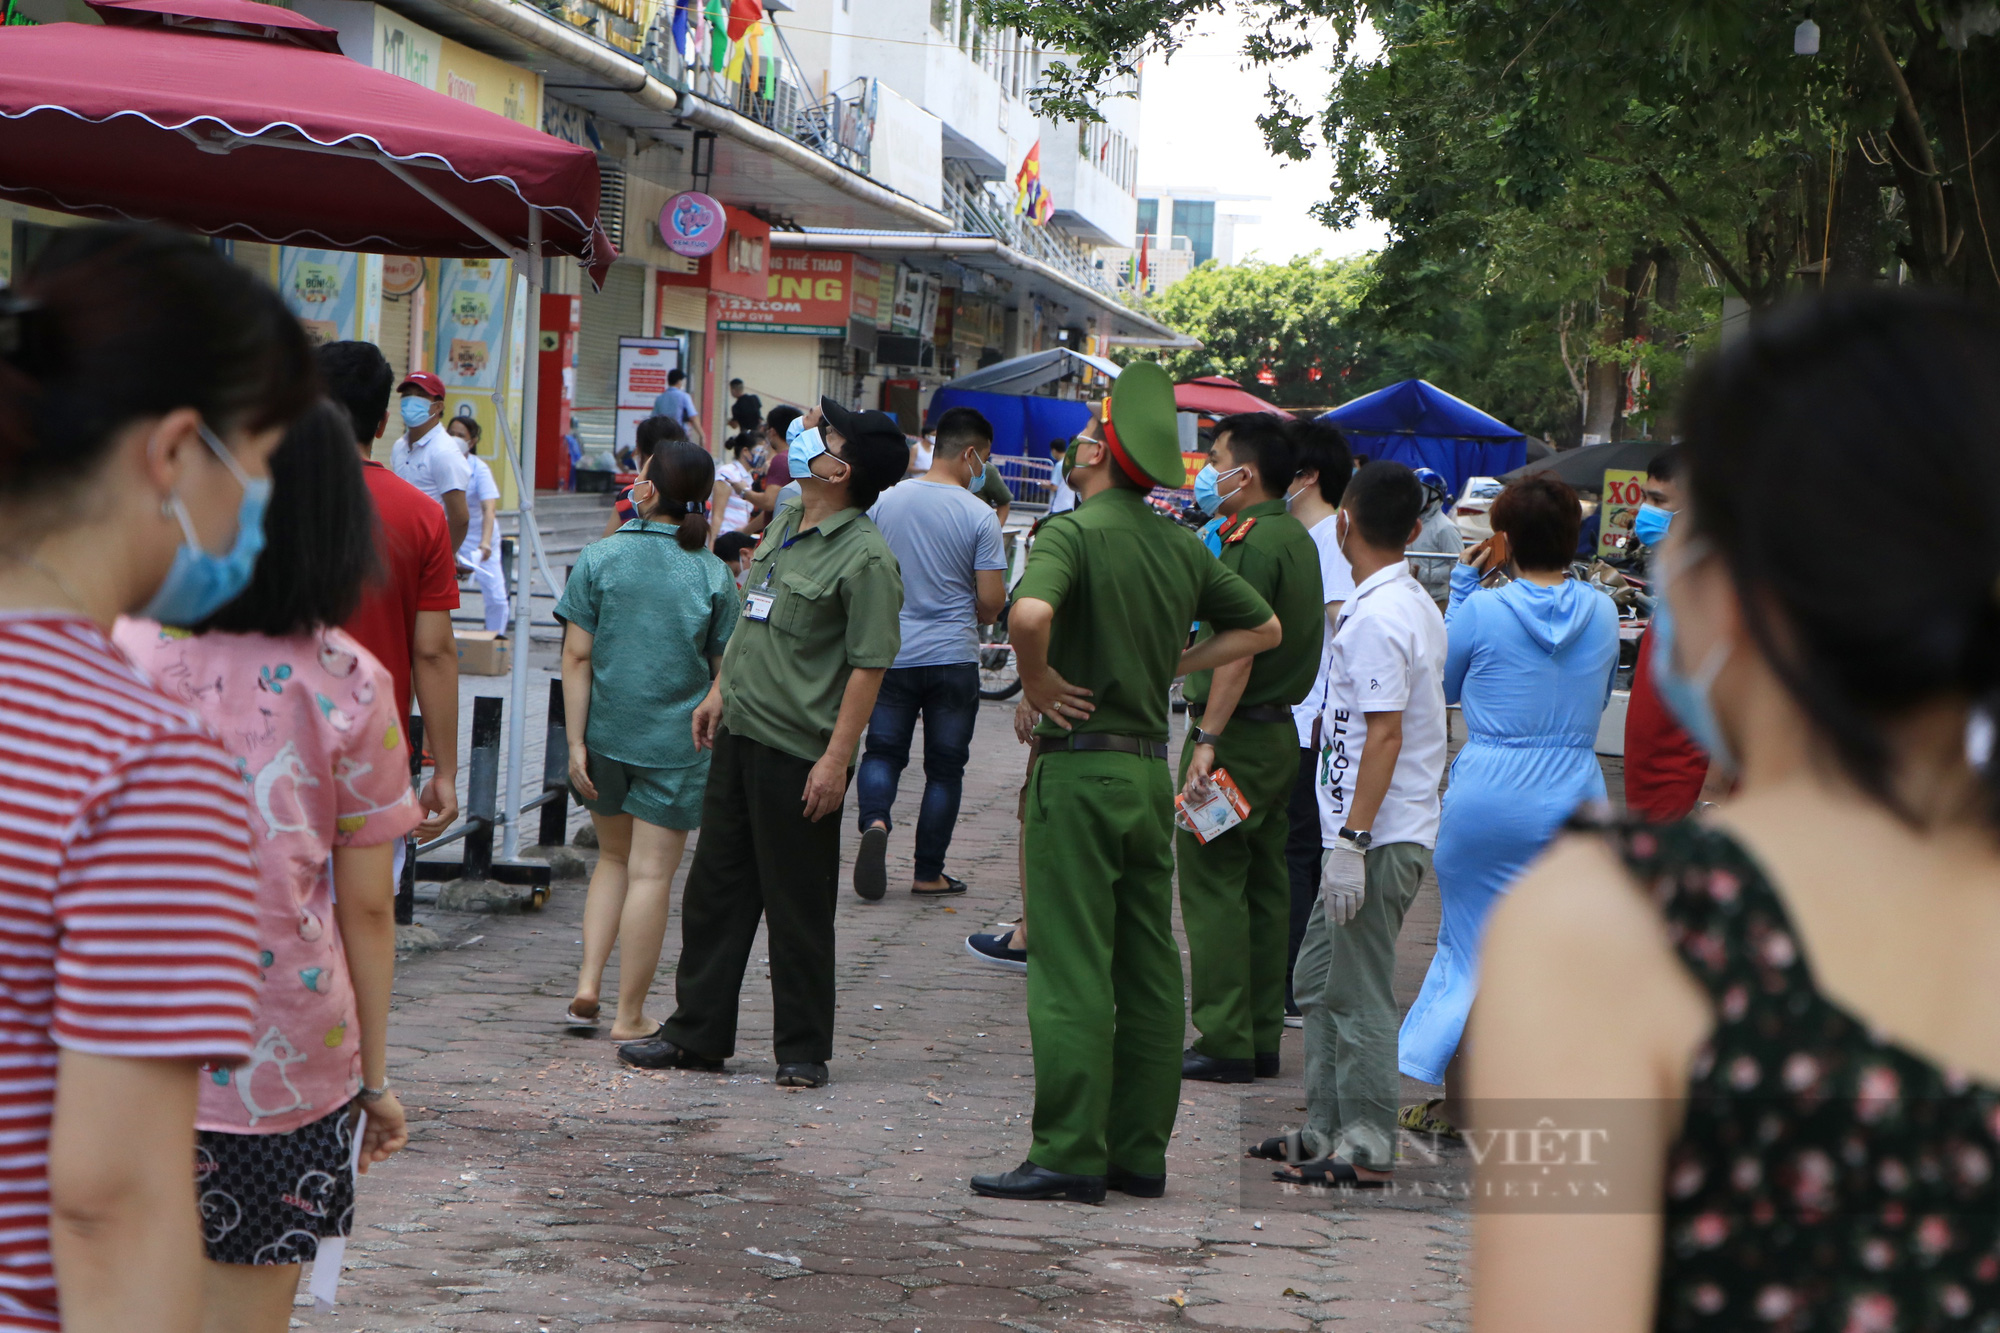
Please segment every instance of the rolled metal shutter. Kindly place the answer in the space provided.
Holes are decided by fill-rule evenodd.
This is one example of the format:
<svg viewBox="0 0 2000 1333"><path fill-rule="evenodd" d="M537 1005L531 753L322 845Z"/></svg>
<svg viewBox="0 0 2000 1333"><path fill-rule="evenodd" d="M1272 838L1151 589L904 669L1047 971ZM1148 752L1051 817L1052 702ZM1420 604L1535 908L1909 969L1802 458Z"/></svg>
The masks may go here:
<svg viewBox="0 0 2000 1333"><path fill-rule="evenodd" d="M609 270L602 291L594 291L587 281L582 292L575 409L578 436L585 449L610 448L615 435L616 382L619 338L643 334L643 293L647 268L642 264L617 263Z"/></svg>

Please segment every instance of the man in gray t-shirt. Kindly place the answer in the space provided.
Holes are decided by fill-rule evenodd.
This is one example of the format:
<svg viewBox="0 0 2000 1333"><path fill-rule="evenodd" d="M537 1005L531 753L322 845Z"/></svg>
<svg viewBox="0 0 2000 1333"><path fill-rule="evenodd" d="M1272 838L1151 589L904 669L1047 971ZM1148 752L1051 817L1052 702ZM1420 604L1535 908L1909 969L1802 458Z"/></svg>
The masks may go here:
<svg viewBox="0 0 2000 1333"><path fill-rule="evenodd" d="M993 511L975 493L989 465L993 431L984 417L972 408L956 408L940 417L931 469L884 492L869 514L902 567L901 650L884 678L870 721L857 781L861 841L854 872L854 890L866 900L880 899L886 890L886 850L899 777L907 763L917 718L923 718L925 787L915 834L913 894L939 896L965 892L966 884L944 873L978 708L978 626L994 622L1005 604L1004 559L999 524Z"/></svg>

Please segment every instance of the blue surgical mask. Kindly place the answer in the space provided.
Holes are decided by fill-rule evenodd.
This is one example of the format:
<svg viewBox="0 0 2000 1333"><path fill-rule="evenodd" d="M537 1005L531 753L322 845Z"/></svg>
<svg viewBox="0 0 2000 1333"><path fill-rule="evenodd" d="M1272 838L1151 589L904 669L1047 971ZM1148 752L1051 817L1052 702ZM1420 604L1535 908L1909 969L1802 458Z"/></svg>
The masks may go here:
<svg viewBox="0 0 2000 1333"><path fill-rule="evenodd" d="M165 579L140 614L177 629L194 626L230 602L248 585L265 542L263 522L272 487L270 479L249 479L226 446L204 424L198 427L203 440L234 477L242 491L233 546L229 552L220 556L204 549L177 492L168 498L167 507L179 522L184 537Z"/></svg>
<svg viewBox="0 0 2000 1333"><path fill-rule="evenodd" d="M799 480L812 475L810 465L812 460L828 451L817 427L808 429L788 430L788 463L790 475L793 480Z"/></svg>
<svg viewBox="0 0 2000 1333"><path fill-rule="evenodd" d="M1634 535L1643 544L1650 548L1656 548L1666 539L1673 516L1672 512L1649 502L1641 505L1634 515L1633 526Z"/></svg>
<svg viewBox="0 0 2000 1333"><path fill-rule="evenodd" d="M1709 698L1709 692L1732 652L1732 645L1726 641L1716 643L1692 677L1683 674L1676 663L1674 630L1667 587L1668 575L1664 560L1655 571L1657 597L1651 622L1653 682L1659 697L1692 740L1725 770L1733 770L1734 764Z"/></svg>
<svg viewBox="0 0 2000 1333"><path fill-rule="evenodd" d="M974 450L970 451L978 464L978 468L968 480L968 488L975 491L980 490L985 481L987 470L987 461Z"/></svg>
<svg viewBox="0 0 2000 1333"><path fill-rule="evenodd" d="M1226 472L1218 472L1213 463L1204 465L1197 475L1193 484L1193 497L1195 505L1205 514L1213 515L1223 499L1218 488L1222 477L1232 476L1244 469L1239 467Z"/></svg>
<svg viewBox="0 0 2000 1333"><path fill-rule="evenodd" d="M418 395L406 395L401 400L400 413L405 426L413 429L424 424L431 414L433 404L430 400Z"/></svg>

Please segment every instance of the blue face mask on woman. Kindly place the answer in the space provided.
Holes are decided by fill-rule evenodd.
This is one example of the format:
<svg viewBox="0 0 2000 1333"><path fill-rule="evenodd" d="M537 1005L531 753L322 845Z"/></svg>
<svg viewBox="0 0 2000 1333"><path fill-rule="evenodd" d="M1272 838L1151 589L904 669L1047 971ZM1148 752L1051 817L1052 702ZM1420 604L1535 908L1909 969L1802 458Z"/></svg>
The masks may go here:
<svg viewBox="0 0 2000 1333"><path fill-rule="evenodd" d="M1730 642L1716 642L1692 677L1683 674L1676 663L1674 627L1668 594L1668 562L1661 561L1655 571L1657 599L1651 620L1653 683L1662 701L1692 740L1725 770L1733 770L1733 761L1708 694L1732 652ZM1700 558L1683 554L1684 564Z"/></svg>
<svg viewBox="0 0 2000 1333"><path fill-rule="evenodd" d="M1650 502L1641 505L1634 515L1633 526L1634 535L1643 544L1650 548L1656 548L1666 539L1674 513Z"/></svg>
<svg viewBox="0 0 2000 1333"><path fill-rule="evenodd" d="M183 628L194 626L234 599L248 585L265 542L263 522L272 487L270 479L250 479L228 450L206 425L197 425L203 440L242 488L233 547L224 555L213 554L203 547L178 492L170 496L165 508L179 521L183 536L168 575L140 614L168 626Z"/></svg>
<svg viewBox="0 0 2000 1333"><path fill-rule="evenodd" d="M1219 490L1219 483L1222 478L1233 475L1244 470L1241 466L1225 472L1218 472L1213 463L1208 463L1198 472L1193 485L1193 497L1195 505L1205 514L1213 515L1223 499Z"/></svg>

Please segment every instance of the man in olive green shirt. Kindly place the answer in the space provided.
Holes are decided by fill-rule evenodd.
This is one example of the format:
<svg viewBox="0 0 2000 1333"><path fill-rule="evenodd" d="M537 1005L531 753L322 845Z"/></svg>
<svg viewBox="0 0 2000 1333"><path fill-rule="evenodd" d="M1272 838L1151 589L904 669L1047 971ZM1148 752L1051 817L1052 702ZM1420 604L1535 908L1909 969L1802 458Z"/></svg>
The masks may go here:
<svg viewBox="0 0 2000 1333"><path fill-rule="evenodd" d="M1311 692L1319 664L1324 627L1319 549L1305 527L1288 512L1284 497L1297 471L1297 451L1281 417L1248 412L1220 420L1211 454L1224 567L1238 574L1273 607L1284 630L1282 643L1254 657L1189 677L1183 691L1197 729L1182 753L1183 792L1189 801L1207 795L1215 769L1225 770L1250 809L1244 820L1205 844L1184 828L1175 836L1183 921L1189 948L1193 1024L1201 1035L1183 1056L1182 1077L1235 1084L1277 1075L1283 1026L1291 886L1285 856L1291 796L1300 756L1290 707Z"/></svg>
<svg viewBox="0 0 2000 1333"><path fill-rule="evenodd" d="M884 412L852 412L824 399L789 448L793 477L801 483L801 498L779 506L753 557L744 587L744 609L712 688L693 716L694 744L714 751L704 802L700 838L684 892L682 949L677 974L677 1010L652 1038L620 1047L619 1059L642 1068L718 1069L734 1052L740 988L760 916L768 926L778 1086L819 1087L827 1081L835 1012L834 926L841 808L859 742L884 674L899 652L902 585L896 561L865 511L903 472L908 457L902 432Z"/></svg>
<svg viewBox="0 0 2000 1333"><path fill-rule="evenodd" d="M973 1178L974 1191L991 1197L1099 1201L1107 1188L1155 1198L1165 1190L1165 1153L1178 1105L1184 994L1178 947L1172 933L1172 785L1166 767L1169 686L1176 674L1220 666L1280 643L1280 623L1247 584L1211 558L1194 535L1152 511L1145 496L1153 486L1184 484L1170 380L1155 362L1134 362L1120 374L1101 431L1078 440L1070 480L1082 503L1041 526L1009 617L1026 699L1040 715L1040 752L1025 797L1026 894L1036 933L1026 980L1036 1079L1032 1155L1012 1172ZM1218 627L1215 636L1183 653L1187 626L1200 619Z"/></svg>

